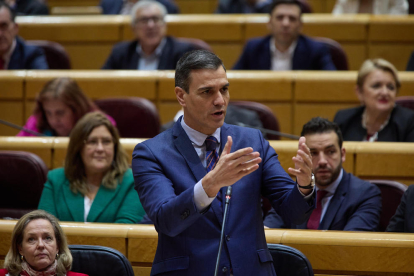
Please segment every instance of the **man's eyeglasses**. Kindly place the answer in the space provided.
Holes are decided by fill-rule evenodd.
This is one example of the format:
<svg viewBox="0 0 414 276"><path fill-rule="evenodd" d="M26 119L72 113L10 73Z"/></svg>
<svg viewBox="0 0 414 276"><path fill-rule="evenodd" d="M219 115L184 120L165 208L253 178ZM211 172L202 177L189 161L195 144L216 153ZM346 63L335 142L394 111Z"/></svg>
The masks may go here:
<svg viewBox="0 0 414 276"><path fill-rule="evenodd" d="M142 26L147 25L148 25L151 20L154 24L160 24L164 22L164 18L160 16L152 16L150 17L140 17L135 20L135 23Z"/></svg>
<svg viewBox="0 0 414 276"><path fill-rule="evenodd" d="M107 138L98 139L92 138L94 139L85 140L84 142L87 148L92 149L94 149L98 147L99 143L101 143L104 148L109 148L113 146L113 139Z"/></svg>

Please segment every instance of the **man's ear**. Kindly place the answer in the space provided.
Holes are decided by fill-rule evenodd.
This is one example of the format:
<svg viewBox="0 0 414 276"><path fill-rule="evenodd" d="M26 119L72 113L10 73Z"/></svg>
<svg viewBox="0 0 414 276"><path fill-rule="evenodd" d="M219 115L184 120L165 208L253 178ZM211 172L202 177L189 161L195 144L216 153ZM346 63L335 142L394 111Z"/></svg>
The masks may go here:
<svg viewBox="0 0 414 276"><path fill-rule="evenodd" d="M342 163L345 162L346 158L346 152L345 148L342 148L341 151L341 157Z"/></svg>
<svg viewBox="0 0 414 276"><path fill-rule="evenodd" d="M187 93L182 88L177 86L176 88L175 86L175 93L178 101L181 106L184 107L186 106L185 100L185 96Z"/></svg>

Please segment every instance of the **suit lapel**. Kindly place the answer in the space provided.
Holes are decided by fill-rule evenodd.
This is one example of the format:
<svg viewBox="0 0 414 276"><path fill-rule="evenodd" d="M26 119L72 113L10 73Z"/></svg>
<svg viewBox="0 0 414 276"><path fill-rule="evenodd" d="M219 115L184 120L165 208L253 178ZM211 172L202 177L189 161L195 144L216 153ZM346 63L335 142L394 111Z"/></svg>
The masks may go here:
<svg viewBox="0 0 414 276"><path fill-rule="evenodd" d="M64 199L67 208L72 217L73 221L82 222L84 221L84 198L80 193L74 194L70 189L69 182L67 179L66 182L63 187Z"/></svg>
<svg viewBox="0 0 414 276"><path fill-rule="evenodd" d="M24 60L25 59L22 45L20 40L17 36L16 38L16 45L14 50L10 58L10 60L8 64L8 68L7 69L11 70L16 69L20 69L24 67L22 64Z"/></svg>
<svg viewBox="0 0 414 276"><path fill-rule="evenodd" d="M270 41L271 37L269 36L264 40L264 44L262 46L262 52L257 61L259 63L258 66L259 70L261 68L269 70L271 69L271 60L270 45Z"/></svg>
<svg viewBox="0 0 414 276"><path fill-rule="evenodd" d="M174 144L177 149L186 161L187 164L195 178L197 182L201 180L205 175L206 171L201 162L199 157L194 149L190 140L185 132L181 126L181 118L173 125Z"/></svg>
<svg viewBox="0 0 414 276"><path fill-rule="evenodd" d="M128 50L131 51L130 57L132 58L128 61L127 60L128 65L128 69L135 70L139 69L138 68L139 59L139 55L137 52L137 47L139 43L140 42L136 42L131 44L131 48Z"/></svg>
<svg viewBox="0 0 414 276"><path fill-rule="evenodd" d="M113 190L109 189L101 185L95 197L89 212L87 219L88 222L96 222L97 219L106 208L107 206L117 194L120 188L119 184L115 190Z"/></svg>
<svg viewBox="0 0 414 276"><path fill-rule="evenodd" d="M176 68L174 64L171 68L171 65L167 63L169 63L173 60L172 45L171 41L169 37L166 37L166 42L162 50L161 56L159 60L158 69L159 70L164 70L172 68Z"/></svg>
<svg viewBox="0 0 414 276"><path fill-rule="evenodd" d="M331 200L324 216L318 228L319 229L329 229L336 215L339 210L342 203L345 197L346 193L348 189L349 181L348 182L349 177L348 174L343 171L343 175L342 179L337 188L334 195Z"/></svg>
<svg viewBox="0 0 414 276"><path fill-rule="evenodd" d="M308 58L309 53L306 48L303 37L299 36L297 44L294 53L292 61L292 70L302 70L306 68L308 68L308 64L303 64L310 59Z"/></svg>

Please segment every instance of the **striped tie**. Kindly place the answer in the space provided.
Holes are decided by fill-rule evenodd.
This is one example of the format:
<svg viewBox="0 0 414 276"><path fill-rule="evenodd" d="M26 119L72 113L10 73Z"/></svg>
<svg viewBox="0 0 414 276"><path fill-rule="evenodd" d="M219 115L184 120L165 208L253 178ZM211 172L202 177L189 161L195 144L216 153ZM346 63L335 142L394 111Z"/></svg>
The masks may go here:
<svg viewBox="0 0 414 276"><path fill-rule="evenodd" d="M216 148L218 144L218 143L217 139L213 136L208 136L205 141L206 147L206 164L207 172L208 172L214 169L215 166L219 159L218 152L217 154Z"/></svg>

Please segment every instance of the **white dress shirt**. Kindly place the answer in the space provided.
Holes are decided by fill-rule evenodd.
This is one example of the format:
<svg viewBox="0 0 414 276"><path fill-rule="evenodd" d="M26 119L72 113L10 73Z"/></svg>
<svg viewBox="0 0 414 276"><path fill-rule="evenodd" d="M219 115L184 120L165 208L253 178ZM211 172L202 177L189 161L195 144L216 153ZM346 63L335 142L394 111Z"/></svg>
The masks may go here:
<svg viewBox="0 0 414 276"><path fill-rule="evenodd" d="M144 53L140 44L137 45L137 52L140 57L139 59L138 66L137 70L157 70L162 52L164 47L166 43L166 39L164 37L160 43L152 54L148 55Z"/></svg>
<svg viewBox="0 0 414 276"><path fill-rule="evenodd" d="M292 64L293 56L295 49L297 45L297 41L292 42L292 43L288 49L284 52L279 51L276 47L275 44L275 39L271 37L270 42L271 66L271 70L276 71L288 70L292 70Z"/></svg>

